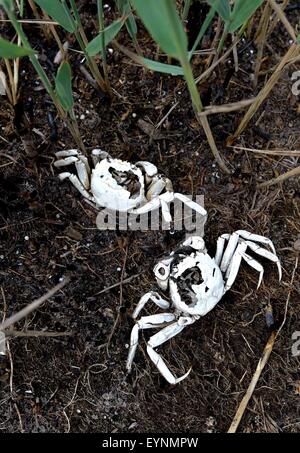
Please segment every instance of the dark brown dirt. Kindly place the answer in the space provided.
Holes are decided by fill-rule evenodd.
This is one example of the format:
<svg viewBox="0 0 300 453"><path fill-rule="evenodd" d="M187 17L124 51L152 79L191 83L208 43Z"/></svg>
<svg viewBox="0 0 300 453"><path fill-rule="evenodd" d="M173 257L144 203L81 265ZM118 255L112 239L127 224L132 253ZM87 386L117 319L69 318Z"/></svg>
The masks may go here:
<svg viewBox="0 0 300 453"><path fill-rule="evenodd" d="M47 112L54 111L26 59L21 61L21 96L17 115L2 96L0 111L0 210L0 279L2 291L0 315L8 317L51 288L65 275L72 276L71 283L38 310L13 328L18 331L70 332L69 336L52 338L12 337L9 341L9 355L0 367L0 430L4 432L175 432L223 432L227 430L251 379L270 333L265 320L265 306L272 306L276 326L285 323L239 428L243 432L300 432L299 412L300 384L299 358L292 357L292 333L300 329L299 293L300 289L299 272L295 273L294 284L290 284L296 261L296 253L293 246L300 233L300 180L293 179L264 191L255 190L255 185L297 165L297 158L268 156L226 147L226 138L233 133L242 116L242 112L211 116L210 121L218 147L232 169L232 176L224 177L213 161L207 142L194 117L188 93L182 78L150 73L128 62L126 58L115 51L109 58L111 84L115 93L112 103L98 96L83 78L76 65L78 55L72 54L76 115L86 117L79 121L82 137L88 149L99 146L115 157L133 161L149 160L173 180L176 190L183 193L204 194L208 216L205 238L210 253L214 253L217 238L221 233L244 229L270 237L275 245L283 265L283 281L279 285L275 266L264 260L265 273L263 286L256 291L257 274L244 264L233 287L213 311L161 348L162 354L178 376L192 366L192 371L186 380L174 387L166 383L145 354L145 341L141 341L132 374L127 377L125 367L128 340L133 323L130 315L140 296L156 286L151 269L162 255L172 250L184 236L182 232L142 232L120 235L96 230L95 213L68 182L60 183L53 165L55 151L76 146L57 118L58 142L51 143ZM296 67L291 65L237 144L242 147L260 149L300 149L299 100L291 93L291 75ZM251 82L251 53L241 48L239 73L233 75L227 87L223 85L229 66L221 66L201 90L207 104L221 104L247 98L255 94ZM24 28L44 57L43 64L50 76L54 70L52 62L57 49L52 41L46 46L41 30ZM277 27L273 35L264 70L272 68L287 49L289 37ZM140 120L156 125L175 102L179 102L160 129L160 135L153 140L140 127ZM122 266L125 278L137 276L128 283L102 293L103 289L120 282ZM141 36L141 47L151 58L151 44L146 34ZM195 63L195 74L201 73L205 56ZM124 30L120 42L129 40Z"/></svg>

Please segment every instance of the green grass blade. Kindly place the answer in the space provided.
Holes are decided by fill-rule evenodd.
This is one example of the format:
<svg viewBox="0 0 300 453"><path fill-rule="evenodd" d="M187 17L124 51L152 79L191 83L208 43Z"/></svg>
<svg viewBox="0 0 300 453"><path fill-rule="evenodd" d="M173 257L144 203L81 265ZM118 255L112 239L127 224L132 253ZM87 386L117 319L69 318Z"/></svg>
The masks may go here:
<svg viewBox="0 0 300 453"><path fill-rule="evenodd" d="M104 46L107 46L115 37L118 34L122 27L124 23L124 19L122 18L115 21L110 25L103 30L104 38ZM102 33L101 33L97 36L87 45L86 50L89 56L94 56L99 53L101 52L102 48L103 41L102 40Z"/></svg>
<svg viewBox="0 0 300 453"><path fill-rule="evenodd" d="M0 6L2 6L6 9L10 9L8 10L12 11L14 10L14 5L13 0L0 0Z"/></svg>
<svg viewBox="0 0 300 453"><path fill-rule="evenodd" d="M7 59L15 59L15 58L27 56L32 55L35 53L33 49L31 49L19 46L8 41L0 37L0 57Z"/></svg>
<svg viewBox="0 0 300 453"><path fill-rule="evenodd" d="M131 9L130 0L118 0L117 3L118 8L121 14L127 17L125 24L128 32L134 42L136 40L137 30L137 25Z"/></svg>
<svg viewBox="0 0 300 453"><path fill-rule="evenodd" d="M53 20L57 22L66 30L71 33L74 33L76 29L76 24L71 14L67 7L58 0L34 0L34 2L44 10Z"/></svg>
<svg viewBox="0 0 300 453"><path fill-rule="evenodd" d="M125 23L127 30L132 39L134 40L136 39L137 31L137 25L134 17L132 13L129 13L128 17Z"/></svg>
<svg viewBox="0 0 300 453"><path fill-rule="evenodd" d="M231 33L235 31L249 19L262 4L264 0L235 0L234 6L231 15L230 22L228 30Z"/></svg>
<svg viewBox="0 0 300 453"><path fill-rule="evenodd" d="M140 61L142 65L147 67L149 69L156 72L160 72L173 75L179 75L183 76L184 74L183 70L181 66L171 65L162 63L149 59L141 57L140 56Z"/></svg>
<svg viewBox="0 0 300 453"><path fill-rule="evenodd" d="M70 112L73 107L74 103L72 91L72 79L71 68L68 62L63 62L60 66L57 73L55 80L55 85L56 93L62 106L65 111Z"/></svg>
<svg viewBox="0 0 300 453"><path fill-rule="evenodd" d="M225 22L227 22L230 20L230 16L231 12L229 0L207 0L207 4L208 2L212 7L216 8L215 9ZM252 0L244 0L246 1L251 4Z"/></svg>
<svg viewBox="0 0 300 453"><path fill-rule="evenodd" d="M187 37L184 31L183 26L177 13L173 0L147 0L131 0L134 6L146 27L153 38L163 50L165 52L170 56L180 60L186 58L187 50Z"/></svg>
<svg viewBox="0 0 300 453"><path fill-rule="evenodd" d="M184 5L182 16L182 20L184 21L187 20L187 19L192 2L192 0L185 0Z"/></svg>
<svg viewBox="0 0 300 453"><path fill-rule="evenodd" d="M150 59L145 58L133 52L120 44L116 40L113 45L121 52L138 64L143 66L153 71L157 72L161 72L173 75L184 75L184 71L183 71L182 67L178 66L161 63Z"/></svg>

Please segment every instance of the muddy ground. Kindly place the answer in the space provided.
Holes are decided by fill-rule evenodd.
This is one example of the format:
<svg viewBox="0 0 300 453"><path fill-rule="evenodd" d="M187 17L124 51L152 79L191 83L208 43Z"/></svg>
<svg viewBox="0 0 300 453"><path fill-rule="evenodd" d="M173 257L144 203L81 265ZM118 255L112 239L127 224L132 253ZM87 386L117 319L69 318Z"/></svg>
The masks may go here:
<svg viewBox="0 0 300 453"><path fill-rule="evenodd" d="M161 348L162 355L177 376L192 367L189 377L177 386L171 386L164 380L148 358L145 346L149 331L143 335L131 375L126 374L125 365L130 332L133 325L131 314L140 296L155 287L152 268L163 255L174 249L184 236L184 232L139 232L119 234L96 230L95 212L68 181L60 183L53 165L55 150L74 148L75 144L60 120L56 118L58 140L52 143L47 113L56 114L27 60L21 62L21 97L15 112L3 96L0 100L0 176L0 280L1 284L0 317L8 317L51 288L64 276L69 275L72 281L38 310L14 326L14 332L23 332L24 336L9 336L9 353L0 365L0 431L5 432L223 432L227 430L251 379L270 333L265 317L266 307L272 307L276 328L285 322L240 426L240 432L300 432L300 378L299 359L291 355L292 333L300 330L299 292L300 288L299 272L295 268L298 254L293 247L300 233L300 179L292 179L264 190L256 190L256 184L297 166L298 157L275 157L226 146L226 138L233 133L244 112L210 116L210 123L219 149L233 173L224 177L213 160L204 134L196 122L185 83L181 78L147 72L114 50L108 57L111 82L115 94L111 103L92 89L78 69L78 55L70 52L74 75L74 93L82 138L88 149L99 146L116 157L132 161L150 160L173 181L176 191L188 194L204 194L208 218L205 229L205 239L209 252L213 255L218 235L240 229L245 229L271 238L282 261L284 279L279 283L275 264L259 258L265 267L264 284L256 291L257 273L243 263L235 284L213 311ZM244 148L300 150L300 117L297 111L300 100L291 91L291 75L298 67L291 64L236 145ZM251 78L256 49L251 39L239 45L239 71L225 84L230 62L220 66L200 90L206 104L220 104L248 98L258 93L268 75L260 77L258 88L254 90ZM57 49L53 40L47 43L40 29L24 26L27 34L42 56L43 66L51 77L56 70L52 62ZM268 72L289 47L289 36L279 25L270 39L263 70ZM146 55L153 58L155 49L142 27L140 33L141 46ZM144 124L157 125L175 103L177 104L153 138L146 134ZM81 2L89 37L94 29L90 16L94 11ZM194 74L201 74L206 56L196 57ZM24 331L44 331L41 337L27 337ZM124 30L118 39L125 45L131 45ZM58 333L66 332L65 336L47 337L45 332ZM292 11L288 17L293 22L299 12ZM2 32L10 36L10 30L2 26ZM210 48L210 34L205 43ZM156 310L149 306L148 314Z"/></svg>

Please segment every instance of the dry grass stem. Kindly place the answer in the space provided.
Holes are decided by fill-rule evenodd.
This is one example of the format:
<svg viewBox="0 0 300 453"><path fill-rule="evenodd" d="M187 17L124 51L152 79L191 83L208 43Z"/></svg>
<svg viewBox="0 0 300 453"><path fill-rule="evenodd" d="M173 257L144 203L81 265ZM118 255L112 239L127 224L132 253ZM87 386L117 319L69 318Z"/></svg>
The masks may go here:
<svg viewBox="0 0 300 453"><path fill-rule="evenodd" d="M61 289L67 284L69 283L70 279L67 277L44 295L37 299L15 314L10 317L0 324L0 331L2 331L19 321L28 315L35 310L47 300L52 297L55 293Z"/></svg>
<svg viewBox="0 0 300 453"><path fill-rule="evenodd" d="M248 125L250 121L262 104L266 99L280 78L285 68L293 59L297 58L300 54L300 45L293 44L289 49L280 62L277 66L274 72L270 78L260 92L256 98L255 102L251 105L241 122L233 136L229 137L228 144L231 145L240 135L245 129Z"/></svg>
<svg viewBox="0 0 300 453"><path fill-rule="evenodd" d="M258 184L257 187L259 189L268 187L272 185L281 183L285 181L286 179L297 176L300 176L300 166L299 166L295 168L291 170L290 170L283 174L277 177L265 182Z"/></svg>
<svg viewBox="0 0 300 453"><path fill-rule="evenodd" d="M252 104L255 100L255 98L251 98L253 99L243 100L238 102L230 103L218 106L211 106L205 107L203 111L199 115L200 117L210 115L212 114L227 113L235 111L240 110L247 107Z"/></svg>
<svg viewBox="0 0 300 453"><path fill-rule="evenodd" d="M268 0L271 6L276 13L294 42L296 42L297 38L296 34L294 29L288 20L281 7L274 1L276 0Z"/></svg>
<svg viewBox="0 0 300 453"><path fill-rule="evenodd" d="M256 387L258 381L264 368L267 363L273 348L275 341L276 337L276 333L272 332L264 349L262 356L259 361L255 372L253 376L249 386L240 404L232 422L228 431L228 433L235 433L238 427L254 391Z"/></svg>

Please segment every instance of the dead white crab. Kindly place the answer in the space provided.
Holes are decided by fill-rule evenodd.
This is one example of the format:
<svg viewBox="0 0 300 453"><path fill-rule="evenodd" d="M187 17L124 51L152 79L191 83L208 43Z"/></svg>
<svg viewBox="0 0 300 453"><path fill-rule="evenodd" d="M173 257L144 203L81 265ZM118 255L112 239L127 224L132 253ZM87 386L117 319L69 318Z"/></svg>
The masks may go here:
<svg viewBox="0 0 300 453"><path fill-rule="evenodd" d="M204 216L207 214L204 208L181 193L174 193L171 181L163 175L159 174L156 166L146 161L141 161L134 164L118 159L114 159L106 152L99 149L93 149L92 156L94 167L91 171L87 158L78 151L74 150L59 151L55 155L60 159L53 164L57 167L75 164L78 176L69 172L63 172L58 176L62 180L68 178L84 197L97 207L108 208L112 210L137 214L143 214L161 207L164 219L168 224L172 220L169 207L171 202L177 199L199 213Z"/></svg>
<svg viewBox="0 0 300 453"><path fill-rule="evenodd" d="M169 290L171 303L164 299L156 292L150 292L142 296L133 313L133 318L136 319L148 301L152 301L160 308L169 312L141 317L136 323L132 330L130 341L130 347L127 362L127 370L131 370L132 365L138 343L139 331L145 329L162 328L159 332L151 336L147 344L147 351L152 361L167 381L171 384L176 384L187 377L190 370L180 378L176 378L168 368L163 359L154 349L161 345L182 331L186 326L191 324L212 310L226 292L230 289L236 278L242 259L259 272L258 288L261 283L264 271L262 265L252 257L245 252L247 248L277 264L280 281L282 274L280 262L276 254L274 246L270 239L240 229L232 234L223 234L217 241L216 257L212 258L208 255L203 238L196 236L188 238L176 251L172 252L168 258L164 259L155 266L154 273L159 287L164 291ZM269 245L271 252L259 244ZM226 240L228 243L225 249Z"/></svg>

